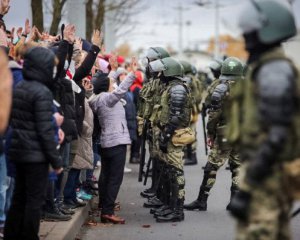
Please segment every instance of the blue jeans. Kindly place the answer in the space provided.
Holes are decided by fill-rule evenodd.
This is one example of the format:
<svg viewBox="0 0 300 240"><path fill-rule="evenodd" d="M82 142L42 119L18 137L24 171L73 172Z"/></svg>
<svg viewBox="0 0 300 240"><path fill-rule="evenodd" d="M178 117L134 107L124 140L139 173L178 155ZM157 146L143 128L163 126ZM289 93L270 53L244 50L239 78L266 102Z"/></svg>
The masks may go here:
<svg viewBox="0 0 300 240"><path fill-rule="evenodd" d="M100 159L99 150L99 142L97 141L93 141L93 154L94 158L93 165L93 169L87 169L86 172L86 181L92 180L94 169L97 163L97 161L100 161L101 157Z"/></svg>
<svg viewBox="0 0 300 240"><path fill-rule="evenodd" d="M6 217L5 212L6 195L6 191L8 187L7 184L7 172L5 155L3 153L0 157L0 224L5 222Z"/></svg>
<svg viewBox="0 0 300 240"><path fill-rule="evenodd" d="M76 188L79 183L80 170L72 168L73 169L70 169L68 177L64 190L64 200L65 202L72 201L76 201Z"/></svg>
<svg viewBox="0 0 300 240"><path fill-rule="evenodd" d="M11 177L7 177L7 185L8 187L6 193L6 200L5 209L5 213L6 215L9 210L11 205L13 193L15 185L15 178Z"/></svg>

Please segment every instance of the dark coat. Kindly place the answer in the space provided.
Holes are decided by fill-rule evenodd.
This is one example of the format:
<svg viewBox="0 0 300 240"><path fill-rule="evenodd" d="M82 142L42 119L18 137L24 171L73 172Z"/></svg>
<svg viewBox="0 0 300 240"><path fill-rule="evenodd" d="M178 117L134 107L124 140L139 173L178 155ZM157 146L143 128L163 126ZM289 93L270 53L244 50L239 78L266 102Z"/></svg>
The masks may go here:
<svg viewBox="0 0 300 240"><path fill-rule="evenodd" d="M82 80L89 75L92 68L99 52L100 50L98 46L94 45L92 45L86 57L79 68L77 69L73 78L73 79L76 83L81 89L81 93L77 94L75 94L75 99L76 119L76 123L79 136L80 135L82 131L85 112L85 106L84 102L85 98L85 90L82 85Z"/></svg>
<svg viewBox="0 0 300 240"><path fill-rule="evenodd" d="M137 139L137 131L136 112L136 108L134 102L133 95L131 92L127 92L125 96L122 98L126 101L126 105L124 106L125 110L126 117L128 130L129 132L131 141L136 141Z"/></svg>
<svg viewBox="0 0 300 240"><path fill-rule="evenodd" d="M59 64L57 67L57 73L52 90L55 99L61 106L58 111L64 116L64 121L61 127L65 134L65 142L69 142L72 140L77 139L78 132L77 132L75 108L75 103L71 80L66 79L66 69L64 69L64 65L65 61L68 57L72 56L73 50L73 45L69 44L67 41L63 40L59 44L57 48L50 48L56 55L59 60Z"/></svg>
<svg viewBox="0 0 300 240"><path fill-rule="evenodd" d="M50 50L40 47L36 47L27 51L24 58L23 72L24 80L19 83L16 87L13 94L13 104L11 116L12 137L8 154L9 159L16 163L50 163L54 169L61 167L62 163L59 157L59 154L56 147L54 126L52 121L53 117L53 97L50 89L53 84L53 72L55 55Z"/></svg>

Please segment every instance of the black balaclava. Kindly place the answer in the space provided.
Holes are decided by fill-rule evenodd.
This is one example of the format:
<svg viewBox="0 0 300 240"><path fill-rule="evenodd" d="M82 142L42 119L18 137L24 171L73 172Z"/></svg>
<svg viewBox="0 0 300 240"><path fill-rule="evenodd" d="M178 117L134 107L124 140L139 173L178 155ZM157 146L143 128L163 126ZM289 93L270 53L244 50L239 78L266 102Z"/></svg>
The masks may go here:
<svg viewBox="0 0 300 240"><path fill-rule="evenodd" d="M245 46L246 50L249 52L248 64L250 64L255 61L264 53L275 47L276 47L280 46L280 42L269 44L265 44L260 42L257 31L252 31L254 32L247 33L243 35L243 36L245 40Z"/></svg>

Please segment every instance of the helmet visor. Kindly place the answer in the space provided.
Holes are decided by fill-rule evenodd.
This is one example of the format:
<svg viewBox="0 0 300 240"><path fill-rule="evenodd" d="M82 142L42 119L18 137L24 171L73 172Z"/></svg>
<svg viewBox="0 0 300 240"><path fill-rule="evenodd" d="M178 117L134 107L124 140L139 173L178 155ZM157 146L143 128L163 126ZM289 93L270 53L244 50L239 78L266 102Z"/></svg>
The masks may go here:
<svg viewBox="0 0 300 240"><path fill-rule="evenodd" d="M158 72L165 71L167 68L166 67L160 59L149 63L150 71L153 72Z"/></svg>
<svg viewBox="0 0 300 240"><path fill-rule="evenodd" d="M151 49L148 49L146 57L147 57L150 62L156 60L160 58L160 53L155 50L154 48L149 48Z"/></svg>

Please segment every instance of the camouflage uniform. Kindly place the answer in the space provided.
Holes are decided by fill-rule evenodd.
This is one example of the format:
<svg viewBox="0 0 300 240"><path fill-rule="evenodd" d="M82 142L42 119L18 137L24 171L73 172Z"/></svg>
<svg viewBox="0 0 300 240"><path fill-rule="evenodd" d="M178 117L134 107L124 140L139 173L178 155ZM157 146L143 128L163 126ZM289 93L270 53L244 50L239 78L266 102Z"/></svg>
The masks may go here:
<svg viewBox="0 0 300 240"><path fill-rule="evenodd" d="M196 124L198 120L198 116L200 112L200 106L202 98L202 94L204 89L202 84L196 75L197 73L196 68L189 63L185 61L180 61L184 69L185 78L184 76L184 78L186 83L189 87L191 91L191 94L193 98L193 105L192 110L191 123L190 127L194 132L195 136L197 136ZM188 144L188 145L184 147L184 165L192 165L197 164L197 155L196 157L197 149L197 138L195 138L195 140L192 144Z"/></svg>
<svg viewBox="0 0 300 240"><path fill-rule="evenodd" d="M300 133L300 112L299 108L300 94L300 85L299 74L291 61L285 57L283 50L280 46L281 42L297 34L293 13L286 4L278 1L269 1L263 0L249 3L242 13L239 23L243 31L246 45L249 55L246 79L235 86L229 111L232 116L229 125L228 139L239 146L244 163L241 178L239 191L232 200L230 210L233 215L238 220L236 240L253 240L257 239L268 240L291 240L289 225L290 218L289 214L294 196L289 190L293 187L300 187L289 181L291 176L299 179ZM255 22L255 26L250 24Z"/></svg>
<svg viewBox="0 0 300 240"><path fill-rule="evenodd" d="M197 200L185 205L185 209L190 210L198 209L203 211L207 211L207 199L210 191L216 180L216 174L220 167L228 160L231 172L232 172L231 198L237 192L238 176L240 164L239 154L227 141L225 134L227 123L225 116L224 106L226 103L232 84L237 81L242 77L242 72L243 68L241 62L235 58L229 58L224 61L222 68L220 80L215 80L221 82L212 90L212 94L209 98L210 104L209 106L207 127L208 139L213 140L213 145L208 157L207 163L204 169L204 175ZM232 68L228 66L232 64Z"/></svg>
<svg viewBox="0 0 300 240"><path fill-rule="evenodd" d="M157 166L158 156L157 152L155 149L153 144L154 140L154 134L155 128L152 121L149 120L153 112L153 108L157 101L157 97L156 95L158 91L159 79L154 75L156 74L151 74L149 70L149 66L147 64L146 69L146 74L148 78L148 82L145 84L140 92L140 99L138 109L138 117L139 133L141 136L144 121L146 120L150 121L150 125L147 131L147 143L148 141L150 159L152 159L152 171L153 169L152 178L152 184L151 188L145 190L140 194L144 197L151 197L155 196L155 193L157 189L157 184L159 173L159 167ZM148 63L156 60L162 58L170 56L167 51L160 47L151 47L147 53L146 59ZM151 207L151 204L148 206Z"/></svg>
<svg viewBox="0 0 300 240"><path fill-rule="evenodd" d="M160 97L157 99L161 100L154 106L153 113L151 120L155 129L154 138L154 148L158 150L159 159L164 163L162 172L167 174L162 177L167 179L167 183L163 187L164 194L169 197L168 208L164 213L157 216L157 222L180 221L184 220L183 210L184 194L185 196L184 186L185 184L183 168L183 148L184 144L175 144L172 139L177 133L177 131L187 128L190 124L191 108L191 96L188 88L184 83L183 79L179 78L183 73L181 64L172 58L165 58L149 64L152 66L154 71L162 72L160 81L162 86L164 86L161 91L158 92Z"/></svg>

